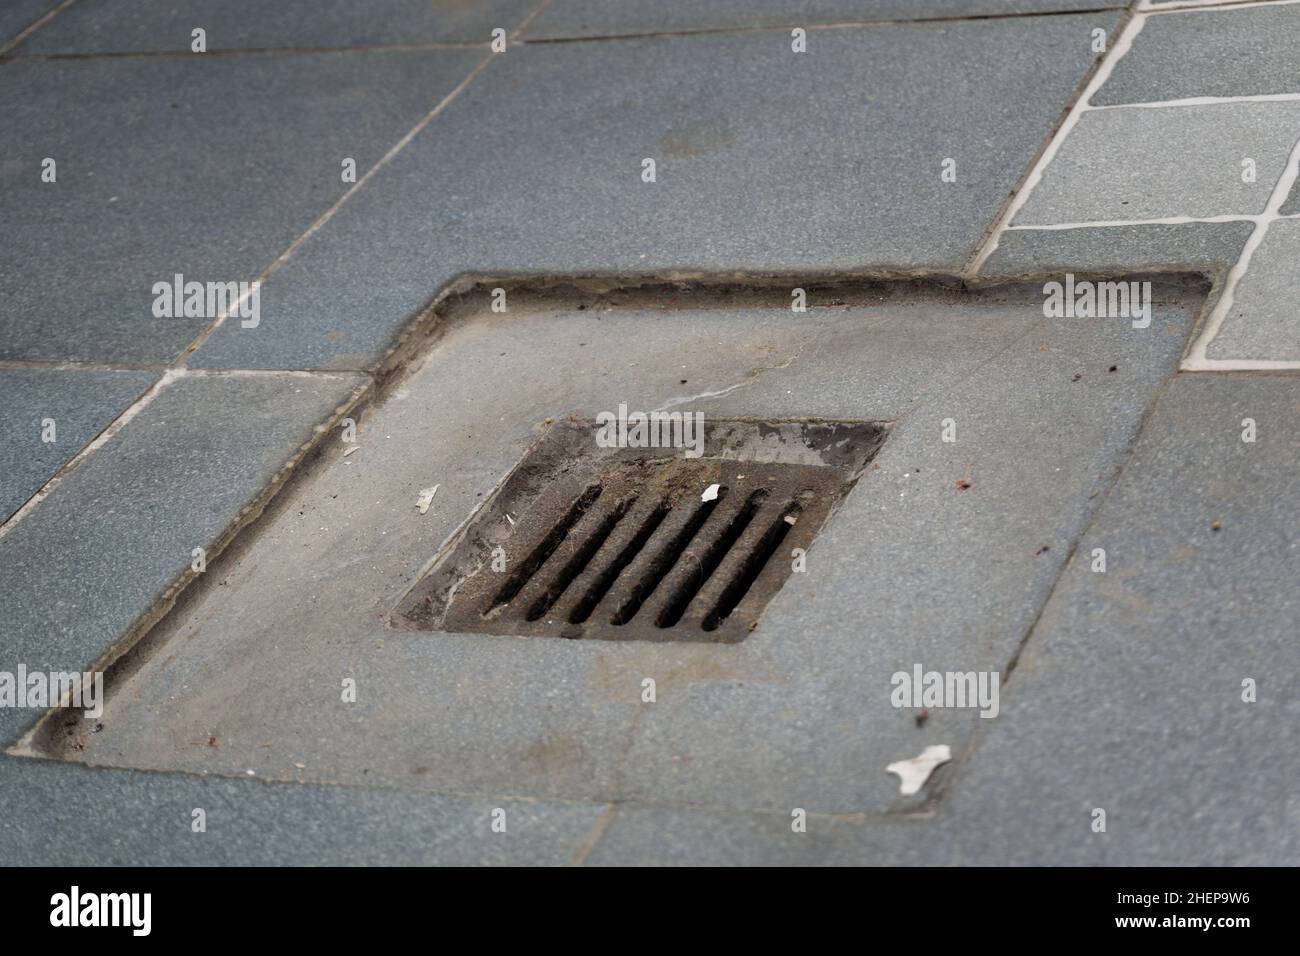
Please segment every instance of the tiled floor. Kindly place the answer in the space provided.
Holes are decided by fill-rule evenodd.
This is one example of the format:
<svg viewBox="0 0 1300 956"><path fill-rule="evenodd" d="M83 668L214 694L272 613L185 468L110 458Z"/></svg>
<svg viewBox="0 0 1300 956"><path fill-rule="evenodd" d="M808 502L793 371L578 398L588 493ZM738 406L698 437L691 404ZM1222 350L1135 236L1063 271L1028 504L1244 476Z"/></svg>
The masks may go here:
<svg viewBox="0 0 1300 956"><path fill-rule="evenodd" d="M23 862L75 844L88 862L1296 862L1295 712L1300 351L1300 1L950 0L664 3L539 0L322 2L309 4L16 0L0 7L0 671L100 667L145 633L178 595L192 612L195 549L261 575L265 615L236 628L247 580L203 584L232 610L213 621L188 616L187 640L142 654L139 709L88 748L106 764L222 774L143 773L0 755L0 861ZM400 454L366 464L366 447L415 429L447 458L440 502L462 506L416 527L396 522L388 548L428 554L517 456L548 408L611 407L631 388L663 401L684 390L719 415L775 412L897 416L900 437L822 545L839 560L786 588L750 670L636 654L687 678L676 704L647 714L607 695L619 675L574 646L403 643L337 609L351 587L400 588L400 574L372 557L376 515L412 513ZM1048 327L1003 305L975 315L917 311L907 294L846 310L825 303L794 325L783 308L683 313L676 297L633 315L554 311L454 326L445 341L404 343L413 378L382 379L391 351L436 298L483 276L507 285L563 277L613 285L755 276L938 275L980 284L1067 274L1204 273L1163 302L1158 336L1096 326ZM961 657L960 666L1011 669L999 720L882 723L863 701L884 655ZM262 281L259 320L154 315L155 283L179 274L201 281ZM362 450L345 468L395 497L286 511L341 453L333 428L345 414L361 420ZM916 801L900 800L882 765L918 735L950 731L960 758ZM334 688L340 666L376 673L395 693L321 733L302 694ZM257 542L308 515L341 544L328 566L280 551L261 564ZM283 732L254 762L206 743L213 711L251 732ZM225 700L185 681L216 661L248 678ZM0 707L0 743L18 753L40 711ZM336 617L268 638L265 621L327 606ZM215 807L207 843L187 843L193 806ZM946 415L975 431L960 450L936 440ZM1089 841L1087 811L1112 806L1113 832ZM791 834L787 803L812 811L806 840ZM240 706L240 693L286 685L301 691ZM492 740L539 743L516 765ZM1095 576L1085 557L1104 545L1115 570ZM952 480L975 469L977 497L957 497ZM1259 679L1259 704L1239 704L1246 677ZM665 366L655 349L671 339L683 358ZM496 807L512 820L507 836L487 827ZM258 669L268 646L290 673Z"/></svg>

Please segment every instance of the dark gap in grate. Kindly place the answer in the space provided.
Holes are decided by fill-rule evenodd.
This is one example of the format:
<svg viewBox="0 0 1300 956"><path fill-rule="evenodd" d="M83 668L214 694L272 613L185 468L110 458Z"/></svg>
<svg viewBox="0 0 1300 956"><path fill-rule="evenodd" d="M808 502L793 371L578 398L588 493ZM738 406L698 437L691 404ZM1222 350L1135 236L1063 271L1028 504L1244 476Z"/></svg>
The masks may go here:
<svg viewBox="0 0 1300 956"><path fill-rule="evenodd" d="M569 623L584 623L626 567L637 556L671 510L671 505L665 501L660 503L644 522L633 538L591 585L570 613Z"/></svg>
<svg viewBox="0 0 1300 956"><path fill-rule="evenodd" d="M716 630L720 623L728 617L748 592L790 531L802 510L801 505L793 504L786 508L767 530L719 597L715 606L702 622L702 628L706 631Z"/></svg>
<svg viewBox="0 0 1300 956"><path fill-rule="evenodd" d="M655 590L674 565L708 518L727 495L728 488L719 486L716 498L701 504L692 517L663 549L651 564L640 581L633 587L631 595L609 620L612 625L623 625L629 623L636 615L645 601Z"/></svg>
<svg viewBox="0 0 1300 956"><path fill-rule="evenodd" d="M491 604L485 616L513 599L536 573L556 549L576 523L599 497L603 489L599 483L586 488L571 505L560 519L541 540L513 574L507 580Z"/></svg>
<svg viewBox="0 0 1300 956"><path fill-rule="evenodd" d="M741 509L732 519L725 530L713 541L700 561L699 572L686 578L658 616L655 624L660 628L672 627L680 619L690 602L703 586L752 520L767 494L767 490L758 490L751 494Z"/></svg>
<svg viewBox="0 0 1300 956"><path fill-rule="evenodd" d="M636 496L631 496L619 502L601 521L597 528L587 538L555 577L545 591L527 611L526 620L531 622L540 619L563 594L569 586L583 571L636 500Z"/></svg>

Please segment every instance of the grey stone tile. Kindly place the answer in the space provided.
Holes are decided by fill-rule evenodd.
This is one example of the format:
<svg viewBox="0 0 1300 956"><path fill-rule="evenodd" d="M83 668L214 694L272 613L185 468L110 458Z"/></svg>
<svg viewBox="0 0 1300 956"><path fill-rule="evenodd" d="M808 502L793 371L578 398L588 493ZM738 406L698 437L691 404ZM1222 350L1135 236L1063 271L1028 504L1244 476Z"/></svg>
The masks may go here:
<svg viewBox="0 0 1300 956"><path fill-rule="evenodd" d="M1290 193L1279 210L1279 214L1284 215L1294 215L1300 213L1300 179L1297 179Z"/></svg>
<svg viewBox="0 0 1300 956"><path fill-rule="evenodd" d="M1253 222L1159 224L1055 230L1014 229L1001 233L998 246L980 270L989 276L1045 275L1068 271L1118 275L1135 272L1180 269L1225 272L1235 264L1254 229Z"/></svg>
<svg viewBox="0 0 1300 956"><path fill-rule="evenodd" d="M1221 97L1300 92L1300 6L1285 4L1168 13L1146 18L1129 51L1117 63L1108 80L1091 99L1096 105L1163 101L1196 97Z"/></svg>
<svg viewBox="0 0 1300 956"><path fill-rule="evenodd" d="M460 0L385 0L363 4L349 0L315 0L308 6L261 2L257 0L226 0L218 5L202 0L173 0L165 4L141 4L123 0L80 0L54 23L18 47L18 55L37 54L191 51L191 32L195 27L206 29L207 51L429 43L434 42L489 43L492 29L499 27L512 32L541 0L483 0L471 4Z"/></svg>
<svg viewBox="0 0 1300 956"><path fill-rule="evenodd" d="M1295 795L1300 704L1294 692L1300 673L1295 637L1300 614L1300 548L1295 531L1300 521L1300 475L1294 464L1300 437L1300 379L1292 375L1193 373L1178 376L1163 395L1118 483L1072 559L1003 694L1004 712L988 730L945 800L972 840L1021 862L1095 862L1108 864L1295 865L1300 858L1300 802ZM1107 833L1091 833L1092 808L1107 810ZM1242 420L1257 421L1257 442L1241 442ZM1106 573L1091 572L1094 548L1106 549ZM1257 681L1257 701L1242 702L1242 680Z"/></svg>
<svg viewBox="0 0 1300 956"><path fill-rule="evenodd" d="M0 369L0 474L0 524L5 521L57 471L124 410L158 378L156 373L137 371L119 371ZM53 420L53 441L43 441L45 420Z"/></svg>
<svg viewBox="0 0 1300 956"><path fill-rule="evenodd" d="M553 0L526 29L524 39L551 39L569 37L602 37L731 28L791 27L888 20L913 20L1089 10L1124 7L1122 0L864 0L804 0L794 3L783 0L712 0L703 4L689 0L658 0L653 4L632 0Z"/></svg>
<svg viewBox="0 0 1300 956"><path fill-rule="evenodd" d="M850 28L819 35L815 52L795 56L781 34L752 33L590 43L526 45L496 60L268 283L259 330L222 329L194 356L197 364L210 367L355 367L372 365L393 336L449 279L460 274L824 272L866 268L958 270L969 258L1090 64L1089 30L1116 20L1108 14ZM657 182L641 182L641 160L657 158ZM940 181L945 157L958 159L958 182Z"/></svg>
<svg viewBox="0 0 1300 956"><path fill-rule="evenodd" d="M343 157L355 158L360 176L467 74L480 52L439 50L361 54L14 61L0 62L0 115L7 117L0 152L0 212L10 237L0 278L0 357L137 362L167 360L181 352L209 320L153 317L153 284L179 273L200 281L252 281L350 186L340 180ZM57 182L40 181L45 156L57 161Z"/></svg>
<svg viewBox="0 0 1300 956"><path fill-rule="evenodd" d="M466 798L365 789L265 783L258 780L96 769L50 761L0 756L0 792L5 793L5 813L0 816L0 858L8 865L124 866L419 865L565 865L578 855L603 808L595 805L545 803L486 797ZM491 830L493 809L505 811L505 833ZM195 808L205 811L206 833L192 832Z"/></svg>
<svg viewBox="0 0 1300 956"><path fill-rule="evenodd" d="M1031 225L1262 213L1300 132L1300 102L1254 102L1177 107L1120 109L1086 112L1068 135L1015 219L1015 225ZM1243 158L1255 161L1256 181L1243 183Z"/></svg>
<svg viewBox="0 0 1300 956"><path fill-rule="evenodd" d="M361 380L357 375L186 376L164 387L132 421L66 477L38 507L0 539L0 603L5 609L4 661L36 670L81 670L96 662L190 565L192 548L210 546L258 496L288 459L313 436L313 426L347 398ZM39 715L31 710L0 709L0 740L11 740Z"/></svg>
<svg viewBox="0 0 1300 956"><path fill-rule="evenodd" d="M58 5L59 0L9 0L0 7L0 49L16 38L25 30Z"/></svg>
<svg viewBox="0 0 1300 956"><path fill-rule="evenodd" d="M1254 251L1246 272L1239 280L1234 290L1232 305L1217 335L1207 348L1207 358L1221 359L1300 360L1300 315L1296 308L1300 285L1296 264L1300 259L1300 220L1280 219L1271 223L1261 243Z"/></svg>

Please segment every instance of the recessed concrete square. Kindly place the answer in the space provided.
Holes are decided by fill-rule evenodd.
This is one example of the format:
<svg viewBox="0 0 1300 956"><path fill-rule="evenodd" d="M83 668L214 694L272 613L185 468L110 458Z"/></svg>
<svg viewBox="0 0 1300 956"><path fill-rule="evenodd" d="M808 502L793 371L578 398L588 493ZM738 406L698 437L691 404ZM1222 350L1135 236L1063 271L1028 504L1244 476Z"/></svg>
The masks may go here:
<svg viewBox="0 0 1300 956"><path fill-rule="evenodd" d="M482 53L441 50L280 56L124 58L0 62L0 115L5 116L5 135L0 141L0 215L12 236L0 282L0 358L161 363L179 354L214 317L157 317L153 284L172 281L176 273L198 282L252 281L347 190L342 162L354 158L359 177L465 76ZM54 161L54 181L46 181L47 158Z"/></svg>
<svg viewBox="0 0 1300 956"><path fill-rule="evenodd" d="M159 373L139 371L115 371L60 369L0 369L0 408L4 409L0 424L0 524L5 521L58 471L155 381Z"/></svg>
<svg viewBox="0 0 1300 956"><path fill-rule="evenodd" d="M1300 313L1297 309L1300 286L1297 264L1300 260L1300 220L1280 219L1271 223L1261 243L1254 251L1246 271L1236 284L1231 306L1217 335L1207 347L1207 357L1215 359L1300 360Z"/></svg>
<svg viewBox="0 0 1300 956"><path fill-rule="evenodd" d="M541 0L387 0L379 6L347 0L312 0L308 9L293 3L266 3L261 0L225 0L217 5L203 0L172 0L166 3L138 3L115 0L80 0L15 51L17 55L37 54L151 52L190 52L194 28L205 29L207 50L286 49L448 42L488 44L493 27L512 32Z"/></svg>
<svg viewBox="0 0 1300 956"><path fill-rule="evenodd" d="M653 4L634 0L553 0L526 29L524 39L588 38L740 28L746 29L812 26L886 20L915 20L1091 10L1124 7L1122 0L803 0L795 4L784 0L711 0L705 4L686 0L657 0Z"/></svg>
<svg viewBox="0 0 1300 956"><path fill-rule="evenodd" d="M967 262L1093 61L1089 30L1115 24L1114 14L1097 14L872 26L824 31L809 54L794 54L780 31L523 46L496 57L448 108L297 252L266 286L262 326L251 332L227 325L193 359L202 367L371 368L402 327L447 283L459 275L677 275L943 269L956 272ZM956 182L943 182L944 159L956 162ZM655 161L655 182L641 179L647 159Z"/></svg>
<svg viewBox="0 0 1300 956"><path fill-rule="evenodd" d="M1184 11L1146 17L1128 52L1117 62L1109 78L1091 99L1095 105L1166 101L1199 97L1227 97L1300 92L1300 7L1292 4L1260 5Z"/></svg>
<svg viewBox="0 0 1300 956"><path fill-rule="evenodd" d="M1300 130L1300 102L1253 102L1160 108L1132 108L1085 112L1069 133L1014 220L1016 225L1031 225L1262 213L1284 168ZM1253 164L1253 179L1246 182L1247 159Z"/></svg>
<svg viewBox="0 0 1300 956"><path fill-rule="evenodd" d="M132 626L151 611L183 574L191 573L195 548L209 549L260 499L284 464L316 436L313 427L349 398L361 379L350 375L187 376L164 386L136 416L62 481L38 506L0 538L0 603L4 608L4 669L80 671L105 658ZM0 707L0 740L9 741L40 716L40 711Z"/></svg>
<svg viewBox="0 0 1300 956"><path fill-rule="evenodd" d="M1177 363L1204 289L1156 283L1151 326L1137 330L1128 319L1046 320L1040 287L1004 286L966 293L942 283L866 283L808 288L808 312L791 312L787 283L756 290L672 285L589 292L508 286L506 313L491 312L489 286L445 307L435 339L358 423L356 452L334 443L278 500L241 545L207 574L177 612L114 672L102 732L89 734L77 719L50 722L45 740L63 757L110 765L376 786L431 792L507 793L544 799L678 801L717 808L883 813L914 810L927 796L903 798L885 766L936 742L961 747L984 720L971 711L936 711L921 728L913 711L891 707L891 674L920 662L929 667L1001 671L1014 654L1125 456L1155 391ZM671 409L725 418L885 421L893 432L745 640L738 644L566 640L394 628L392 615L442 550L454 544L530 446L562 420L588 421L625 403L632 410ZM495 517L503 542L524 514ZM498 574L525 558L503 546Z"/></svg>

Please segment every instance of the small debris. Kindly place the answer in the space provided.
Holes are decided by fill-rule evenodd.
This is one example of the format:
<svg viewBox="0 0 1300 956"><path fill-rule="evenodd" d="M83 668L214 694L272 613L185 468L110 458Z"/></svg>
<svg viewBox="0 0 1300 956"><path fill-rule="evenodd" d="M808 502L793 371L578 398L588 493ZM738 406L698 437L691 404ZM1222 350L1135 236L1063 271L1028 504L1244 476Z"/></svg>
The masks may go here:
<svg viewBox="0 0 1300 956"><path fill-rule="evenodd" d="M1117 365L1113 365L1108 368L1108 372L1112 372L1112 373L1117 371Z"/></svg>
<svg viewBox="0 0 1300 956"><path fill-rule="evenodd" d="M1222 526L1220 520L1216 520L1211 523L1211 530L1215 532L1220 531Z"/></svg>
<svg viewBox="0 0 1300 956"><path fill-rule="evenodd" d="M717 499L720 487L720 484L715 483L708 486L701 495L701 502L707 502Z"/></svg>
<svg viewBox="0 0 1300 956"><path fill-rule="evenodd" d="M305 769L306 766L305 763L295 762L294 767L298 769Z"/></svg>
<svg viewBox="0 0 1300 956"><path fill-rule="evenodd" d="M255 772L253 769L249 769L245 771L246 775L250 776L255 776Z"/></svg>
<svg viewBox="0 0 1300 956"><path fill-rule="evenodd" d="M900 795L909 795L917 793L925 783L935 768L951 760L951 752L948 745L933 745L928 747L919 755L911 759L892 763L885 768L887 772L895 774L900 777Z"/></svg>
<svg viewBox="0 0 1300 956"><path fill-rule="evenodd" d="M965 479L960 479L955 482L955 484L958 490L963 491L969 489L972 485L972 481Z"/></svg>
<svg viewBox="0 0 1300 956"><path fill-rule="evenodd" d="M929 716L928 708L923 708L914 716L916 726L920 727L928 720Z"/></svg>
<svg viewBox="0 0 1300 956"><path fill-rule="evenodd" d="M795 515L786 515L783 520L789 525L793 525L796 523L797 519Z"/></svg>
<svg viewBox="0 0 1300 956"><path fill-rule="evenodd" d="M211 748L218 748L218 741L216 736L209 736L207 743L207 746Z"/></svg>
<svg viewBox="0 0 1300 956"><path fill-rule="evenodd" d="M1051 546L1046 545L1042 545L1035 553L1036 555L1040 555L1049 551Z"/></svg>
<svg viewBox="0 0 1300 956"><path fill-rule="evenodd" d="M429 488L423 489L419 494L416 505L421 515L426 514L437 491L441 485L436 485Z"/></svg>
<svg viewBox="0 0 1300 956"><path fill-rule="evenodd" d="M360 450L360 446L357 444L350 444L343 453L343 457L347 457L359 450Z"/></svg>
<svg viewBox="0 0 1300 956"><path fill-rule="evenodd" d="M515 521L511 515L507 512L505 515L506 519L512 528L515 524Z"/></svg>
<svg viewBox="0 0 1300 956"><path fill-rule="evenodd" d="M1082 377L1082 373L1074 373L1071 379L1072 382L1078 382Z"/></svg>

